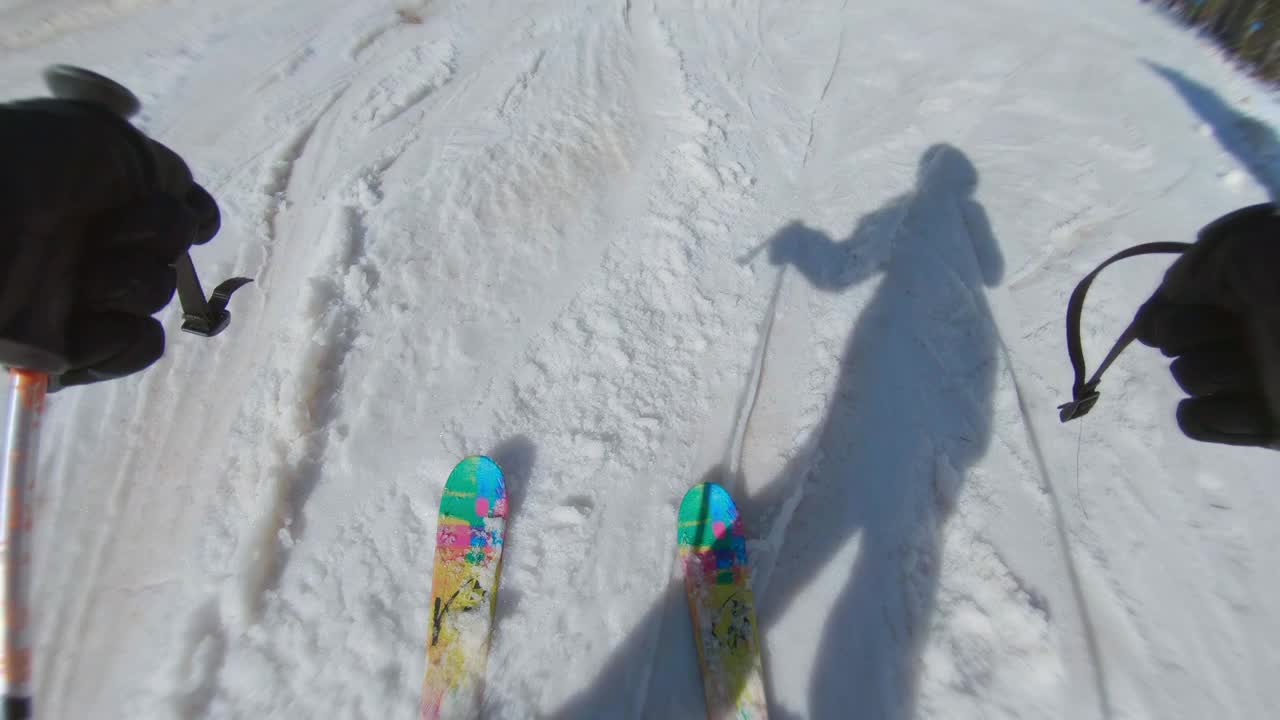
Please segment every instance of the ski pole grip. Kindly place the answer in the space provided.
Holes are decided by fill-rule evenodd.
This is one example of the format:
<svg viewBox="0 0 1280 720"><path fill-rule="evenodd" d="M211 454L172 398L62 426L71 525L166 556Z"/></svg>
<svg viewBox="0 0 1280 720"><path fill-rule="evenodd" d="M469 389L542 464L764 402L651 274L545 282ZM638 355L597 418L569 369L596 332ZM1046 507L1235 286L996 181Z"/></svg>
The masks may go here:
<svg viewBox="0 0 1280 720"><path fill-rule="evenodd" d="M46 243L42 249L22 253L6 270L4 280L7 291L31 299L20 312L9 318L0 318L4 339L0 339L0 365L38 371L56 375L64 373L70 366L67 356L66 329L71 312L71 298L64 292L50 292L51 288L74 287L74 276L77 272L76 259ZM104 76L82 68L66 65L52 65L44 71L43 78L51 93L58 98L96 104L126 120L140 109L140 102L127 88Z"/></svg>
<svg viewBox="0 0 1280 720"><path fill-rule="evenodd" d="M0 366L34 371L52 375L59 375L67 371L70 366L66 356L56 350L50 349L50 345L41 345L0 338Z"/></svg>
<svg viewBox="0 0 1280 720"><path fill-rule="evenodd" d="M32 717L32 703L29 697L23 698L6 698L4 702L4 720L30 720Z"/></svg>
<svg viewBox="0 0 1280 720"><path fill-rule="evenodd" d="M51 243L32 242L28 251L15 253L9 266L3 269L3 282L8 294L27 299L20 308L10 309L6 317L0 317L0 365L12 368L23 368L53 374L61 374L69 368L66 332L72 309L72 298L64 289L70 285L70 278L77 271L74 253L61 252Z"/></svg>

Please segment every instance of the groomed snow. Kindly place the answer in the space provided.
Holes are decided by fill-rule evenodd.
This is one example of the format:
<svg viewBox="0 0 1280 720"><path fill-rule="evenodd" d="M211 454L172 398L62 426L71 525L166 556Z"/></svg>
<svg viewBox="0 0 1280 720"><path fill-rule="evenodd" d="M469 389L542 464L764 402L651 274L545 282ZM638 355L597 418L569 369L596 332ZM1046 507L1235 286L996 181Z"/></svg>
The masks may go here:
<svg viewBox="0 0 1280 720"><path fill-rule="evenodd" d="M1111 0L597 1L4 0L0 5L0 97L43 95L38 72L50 61L80 63L122 80L144 100L139 125L183 154L225 209L222 235L193 253L207 285L235 273L256 278L234 298L231 330L211 341L181 334L172 308L168 355L143 376L52 397L37 498L37 711L41 717L412 718L422 674L436 507L447 472L463 454L488 452L505 467L513 503L486 698L489 718L698 718L703 711L689 622L675 578L674 510L685 489L706 476L731 484L750 528L772 715L776 718L1265 718L1280 704L1280 466L1274 453L1193 444L1172 423L1176 390L1158 353L1135 347L1109 373L1098 408L1080 424L1058 425L1054 406L1070 396L1062 312L1073 284L1105 256L1137 242L1190 239L1203 223L1280 188L1272 95L1231 68L1209 44L1142 3ZM1117 265L1095 286L1085 315L1086 351L1096 361L1158 280L1166 259Z"/></svg>

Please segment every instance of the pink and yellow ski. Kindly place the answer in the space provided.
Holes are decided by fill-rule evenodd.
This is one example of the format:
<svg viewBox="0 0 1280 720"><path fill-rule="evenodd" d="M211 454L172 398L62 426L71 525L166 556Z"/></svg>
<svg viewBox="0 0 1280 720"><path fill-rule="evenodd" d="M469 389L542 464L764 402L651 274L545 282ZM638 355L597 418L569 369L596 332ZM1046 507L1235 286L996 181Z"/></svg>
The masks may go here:
<svg viewBox="0 0 1280 720"><path fill-rule="evenodd" d="M507 509L503 473L489 457L470 456L458 463L446 482L440 504L427 645L427 663L420 712L421 720L469 720L479 717L485 668L501 563Z"/></svg>
<svg viewBox="0 0 1280 720"><path fill-rule="evenodd" d="M759 720L767 717L766 702L757 626L743 527L736 507L729 493L717 483L702 483L690 489L683 498L678 515L678 543L702 675L709 720Z"/></svg>

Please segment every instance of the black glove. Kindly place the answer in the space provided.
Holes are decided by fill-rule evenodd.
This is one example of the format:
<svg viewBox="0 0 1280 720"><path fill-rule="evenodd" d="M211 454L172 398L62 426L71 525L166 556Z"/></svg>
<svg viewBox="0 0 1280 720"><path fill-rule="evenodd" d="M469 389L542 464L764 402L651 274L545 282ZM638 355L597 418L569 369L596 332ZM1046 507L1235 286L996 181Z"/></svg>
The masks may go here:
<svg viewBox="0 0 1280 720"><path fill-rule="evenodd" d="M121 377L144 369L164 353L164 328L151 316L167 305L175 290L174 262L193 245L209 241L219 229L219 211L212 197L193 181L189 168L173 151L150 139L121 118L94 104L65 100L33 100L0 105L0 315L0 363L45 370L53 374L51 387L74 385Z"/></svg>
<svg viewBox="0 0 1280 720"><path fill-rule="evenodd" d="M1175 358L1171 366L1172 376L1191 398L1181 401L1176 415L1181 429L1189 438L1210 442L1280 448L1280 218L1276 205L1264 204L1241 209L1216 220L1201 231L1197 243L1172 265L1158 290L1141 308L1136 319L1137 339Z"/></svg>

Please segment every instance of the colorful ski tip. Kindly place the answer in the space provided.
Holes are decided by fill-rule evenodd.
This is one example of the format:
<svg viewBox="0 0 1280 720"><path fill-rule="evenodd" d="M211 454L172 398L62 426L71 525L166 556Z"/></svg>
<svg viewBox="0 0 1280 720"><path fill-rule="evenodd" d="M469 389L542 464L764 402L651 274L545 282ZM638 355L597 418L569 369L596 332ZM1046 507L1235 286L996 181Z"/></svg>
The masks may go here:
<svg viewBox="0 0 1280 720"><path fill-rule="evenodd" d="M729 493L718 484L704 483L693 487L686 494L679 508L677 537L710 720L759 720L767 716L756 616L751 588L745 535L737 509Z"/></svg>
<svg viewBox="0 0 1280 720"><path fill-rule="evenodd" d="M470 456L458 463L446 482L440 504L427 641L427 662L420 713L421 720L470 719L479 717L484 674L501 563L507 507L503 474L497 464L486 456Z"/></svg>

